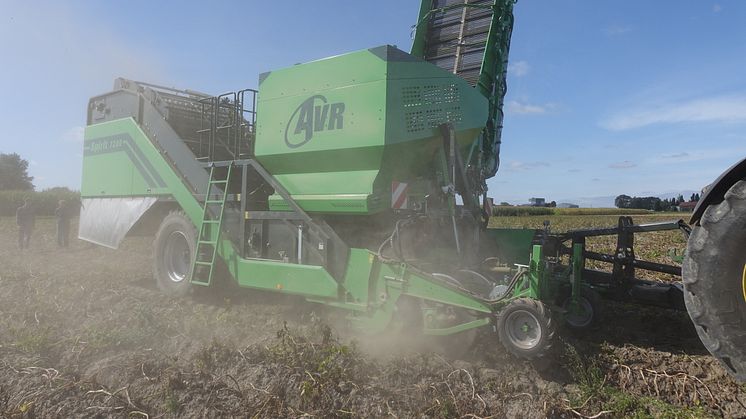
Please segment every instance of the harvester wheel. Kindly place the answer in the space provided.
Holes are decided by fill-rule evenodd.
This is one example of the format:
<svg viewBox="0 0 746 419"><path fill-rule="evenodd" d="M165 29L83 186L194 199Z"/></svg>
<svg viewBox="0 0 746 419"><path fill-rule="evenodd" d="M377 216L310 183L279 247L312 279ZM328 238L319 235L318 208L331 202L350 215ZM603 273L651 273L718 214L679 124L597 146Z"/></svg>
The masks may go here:
<svg viewBox="0 0 746 419"><path fill-rule="evenodd" d="M571 330L575 332L582 333L592 328L596 323L600 316L600 298L597 292L587 287L583 287L577 301L577 307L571 307L572 297L568 295L562 303L562 308L568 311L564 316L565 325Z"/></svg>
<svg viewBox="0 0 746 419"><path fill-rule="evenodd" d="M174 296L184 296L191 288L189 276L195 251L196 241L196 229L183 212L179 211L171 211L163 220L155 236L154 245L154 259L153 272L159 289L166 294Z"/></svg>
<svg viewBox="0 0 746 419"><path fill-rule="evenodd" d="M746 381L746 307L746 278L744 271L746 263L746 181L739 181L726 193L724 201L719 204L709 206L705 211L700 221L700 226L695 226L690 236L682 270L685 290L684 296L687 309L693 321L700 339L713 356L720 360L724 367L740 381Z"/></svg>
<svg viewBox="0 0 746 419"><path fill-rule="evenodd" d="M520 298L511 302L499 313L498 322L498 333L503 346L512 354L518 357L528 359L536 359L546 354L552 345L555 331L550 312L547 306L540 301L529 298Z"/></svg>

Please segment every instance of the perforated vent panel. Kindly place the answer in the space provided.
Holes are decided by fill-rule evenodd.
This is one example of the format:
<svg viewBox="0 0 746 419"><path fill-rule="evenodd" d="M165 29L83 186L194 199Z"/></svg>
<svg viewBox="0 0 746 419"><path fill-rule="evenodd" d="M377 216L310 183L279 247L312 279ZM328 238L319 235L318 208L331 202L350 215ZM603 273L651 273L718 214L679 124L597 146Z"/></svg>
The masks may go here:
<svg viewBox="0 0 746 419"><path fill-rule="evenodd" d="M448 122L455 124L459 123L462 119L459 88L456 84L449 83L440 85L432 84L421 86L407 86L402 89L402 100L404 108L405 125L407 132L414 133L433 128Z"/></svg>

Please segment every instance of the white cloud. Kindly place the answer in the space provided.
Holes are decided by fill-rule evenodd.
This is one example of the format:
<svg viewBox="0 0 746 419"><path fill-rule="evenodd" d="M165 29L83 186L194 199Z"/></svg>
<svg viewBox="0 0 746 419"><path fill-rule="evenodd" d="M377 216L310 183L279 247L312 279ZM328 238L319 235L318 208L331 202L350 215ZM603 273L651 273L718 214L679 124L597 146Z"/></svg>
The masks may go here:
<svg viewBox="0 0 746 419"><path fill-rule="evenodd" d="M530 69L530 66L527 61L517 61L508 65L508 72L512 75L517 77L521 77L527 75Z"/></svg>
<svg viewBox="0 0 746 419"><path fill-rule="evenodd" d="M624 34L629 32L633 29L631 26L627 25L614 24L605 28L604 31L607 35L611 36Z"/></svg>
<svg viewBox="0 0 746 419"><path fill-rule="evenodd" d="M718 13L722 11L722 7L721 5L716 3L717 4L714 4L712 9L714 13Z"/></svg>
<svg viewBox="0 0 746 419"><path fill-rule="evenodd" d="M746 95L738 96L731 95L682 101L677 103L667 103L656 105L645 105L625 111L619 112L601 123L601 127L614 131L620 131L644 127L650 125L662 123L672 124L696 122L746 122Z"/></svg>
<svg viewBox="0 0 746 419"><path fill-rule="evenodd" d="M662 158L667 159L682 159L690 156L691 155L687 152L682 152L678 153L674 153L666 154L661 155Z"/></svg>
<svg viewBox="0 0 746 419"><path fill-rule="evenodd" d="M543 114L547 112L547 110L545 106L519 102L517 101L509 101L506 105L506 109L507 113L518 114Z"/></svg>
<svg viewBox="0 0 746 419"><path fill-rule="evenodd" d="M628 160L624 161L610 164L608 168L617 169L626 169L633 168L637 166L637 164Z"/></svg>
<svg viewBox="0 0 746 419"><path fill-rule="evenodd" d="M75 126L66 131L62 136L62 140L67 143L82 143L84 138L84 127L80 126Z"/></svg>
<svg viewBox="0 0 746 419"><path fill-rule="evenodd" d="M550 163L542 161L527 162L517 161L511 161L507 163L507 168L512 171L522 171L533 170L538 168L547 167L551 166Z"/></svg>
<svg viewBox="0 0 746 419"><path fill-rule="evenodd" d="M711 161L720 163L721 160L729 161L735 156L742 156L746 151L746 145L740 145L729 147L721 146L721 147L702 149L694 149L688 148L686 152L668 153L650 157L645 160L645 164L654 166L663 165L681 165L682 163ZM724 170L726 167L720 167L720 170Z"/></svg>

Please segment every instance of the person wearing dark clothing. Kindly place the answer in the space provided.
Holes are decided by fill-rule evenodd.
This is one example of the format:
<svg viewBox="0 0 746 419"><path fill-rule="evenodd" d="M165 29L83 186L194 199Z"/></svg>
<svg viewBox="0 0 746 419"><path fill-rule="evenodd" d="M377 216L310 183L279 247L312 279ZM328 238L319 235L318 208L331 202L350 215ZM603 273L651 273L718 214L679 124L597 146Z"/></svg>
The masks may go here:
<svg viewBox="0 0 746 419"><path fill-rule="evenodd" d="M17 209L16 216L16 220L19 231L19 235L18 244L20 249L24 249L29 247L31 234L34 228L35 218L33 210L27 197L22 206Z"/></svg>
<svg viewBox="0 0 746 419"><path fill-rule="evenodd" d="M60 200L58 206L55 210L55 215L57 223L57 242L58 246L63 247L68 247L69 243L70 218L70 210L66 205L64 200Z"/></svg>

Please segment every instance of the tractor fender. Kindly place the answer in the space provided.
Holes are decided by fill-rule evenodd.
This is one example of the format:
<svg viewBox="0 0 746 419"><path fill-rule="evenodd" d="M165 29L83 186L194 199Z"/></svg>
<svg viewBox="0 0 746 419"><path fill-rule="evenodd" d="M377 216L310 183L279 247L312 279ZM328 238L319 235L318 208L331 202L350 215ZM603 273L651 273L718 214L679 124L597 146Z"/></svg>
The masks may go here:
<svg viewBox="0 0 746 419"><path fill-rule="evenodd" d="M721 203L724 199L726 192L735 184L741 180L746 180L746 157L732 166L724 172L711 184L704 188L703 195L696 206L689 222L690 226L698 224L704 212L708 206Z"/></svg>

